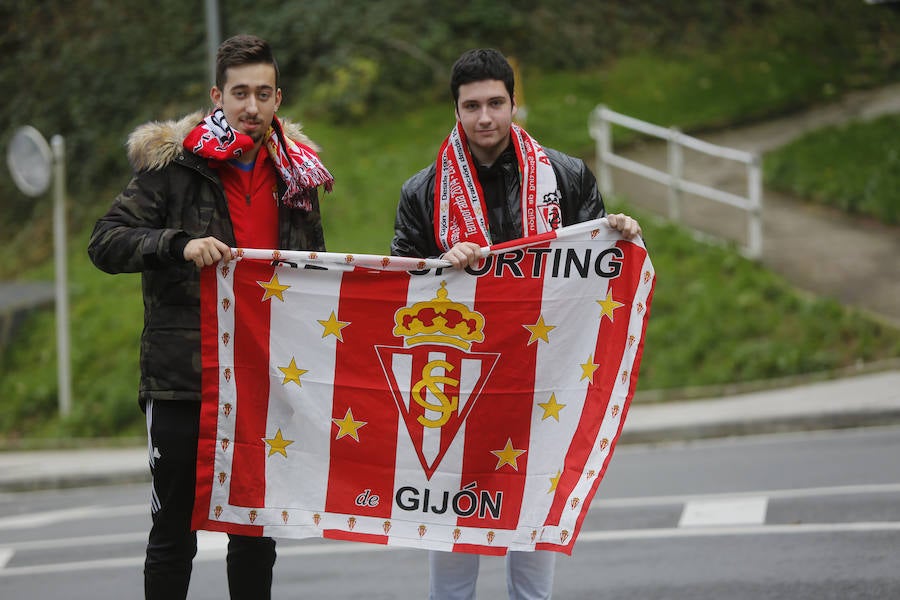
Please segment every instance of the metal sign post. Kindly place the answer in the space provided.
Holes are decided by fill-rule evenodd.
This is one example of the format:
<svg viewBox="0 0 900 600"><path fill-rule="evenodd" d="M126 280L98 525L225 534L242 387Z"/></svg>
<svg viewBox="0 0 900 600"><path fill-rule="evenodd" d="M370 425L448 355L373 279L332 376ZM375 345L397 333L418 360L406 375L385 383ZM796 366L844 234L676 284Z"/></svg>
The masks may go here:
<svg viewBox="0 0 900 600"><path fill-rule="evenodd" d="M31 197L40 196L46 191L52 177L54 184L53 229L54 233L56 327L57 331L58 393L59 412L63 416L70 415L72 402L70 366L69 317L67 285L66 227L65 204L65 146L63 136L55 135L51 140L52 150L42 135L32 126L24 126L17 131L11 141L7 156L7 162L14 181L21 191Z"/></svg>

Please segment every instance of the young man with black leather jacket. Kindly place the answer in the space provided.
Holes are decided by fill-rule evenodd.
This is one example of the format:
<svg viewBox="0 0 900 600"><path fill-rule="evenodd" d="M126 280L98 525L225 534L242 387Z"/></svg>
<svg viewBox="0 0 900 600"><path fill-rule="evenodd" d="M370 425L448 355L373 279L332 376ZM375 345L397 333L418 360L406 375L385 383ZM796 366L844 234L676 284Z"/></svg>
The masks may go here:
<svg viewBox="0 0 900 600"><path fill-rule="evenodd" d="M427 258L441 256L458 269L478 264L483 246L543 233L568 225L603 217L628 240L642 234L637 220L622 214L607 215L593 175L582 160L540 145L523 129L511 123L517 109L514 99L514 71L504 56L494 49L478 49L465 52L453 66L450 84L457 122L438 153L437 160L405 182L401 191L391 249L393 255ZM480 556L474 554L430 551L430 600L472 600L475 596ZM507 555L507 584L510 600L550 599L552 593L555 553L548 551L512 551Z"/></svg>

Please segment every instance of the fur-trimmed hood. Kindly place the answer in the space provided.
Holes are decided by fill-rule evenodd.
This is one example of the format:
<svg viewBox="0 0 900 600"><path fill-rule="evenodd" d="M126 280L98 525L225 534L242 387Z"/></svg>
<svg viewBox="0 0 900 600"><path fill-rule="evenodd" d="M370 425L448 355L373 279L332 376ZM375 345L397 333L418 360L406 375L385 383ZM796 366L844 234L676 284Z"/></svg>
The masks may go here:
<svg viewBox="0 0 900 600"><path fill-rule="evenodd" d="M150 122L139 126L131 133L126 144L128 158L135 171L158 170L173 162L184 150L182 144L188 133L202 121L208 113L204 111L197 111L178 120ZM300 124L286 119L280 119L284 133L287 137L319 151L319 147L305 135Z"/></svg>

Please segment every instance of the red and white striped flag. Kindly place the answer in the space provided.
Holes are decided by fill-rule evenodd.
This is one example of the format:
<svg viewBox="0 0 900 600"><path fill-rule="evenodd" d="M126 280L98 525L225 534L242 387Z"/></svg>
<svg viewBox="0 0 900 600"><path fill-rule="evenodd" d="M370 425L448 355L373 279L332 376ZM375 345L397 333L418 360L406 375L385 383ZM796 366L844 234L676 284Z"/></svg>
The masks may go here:
<svg viewBox="0 0 900 600"><path fill-rule="evenodd" d="M613 453L635 389L656 273L641 241L625 241L601 219L491 248L481 267L459 272L440 260L241 249L236 260L204 271L202 278L203 402L193 527L200 529L290 538L323 537L411 547L490 554L539 549L570 553L588 508Z"/></svg>

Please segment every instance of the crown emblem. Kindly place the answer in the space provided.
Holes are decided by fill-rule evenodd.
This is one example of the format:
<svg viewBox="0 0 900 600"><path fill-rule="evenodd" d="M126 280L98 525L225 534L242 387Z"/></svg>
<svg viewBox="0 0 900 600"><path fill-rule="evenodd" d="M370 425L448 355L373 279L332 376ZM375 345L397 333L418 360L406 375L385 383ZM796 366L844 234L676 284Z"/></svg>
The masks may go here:
<svg viewBox="0 0 900 600"><path fill-rule="evenodd" d="M435 298L426 302L419 302L399 310L395 314L395 324L393 335L405 337L406 347L424 343L434 343L454 346L468 351L473 343L483 341L484 318L482 314L469 309L466 305L450 300L446 288L446 282L442 282Z"/></svg>

